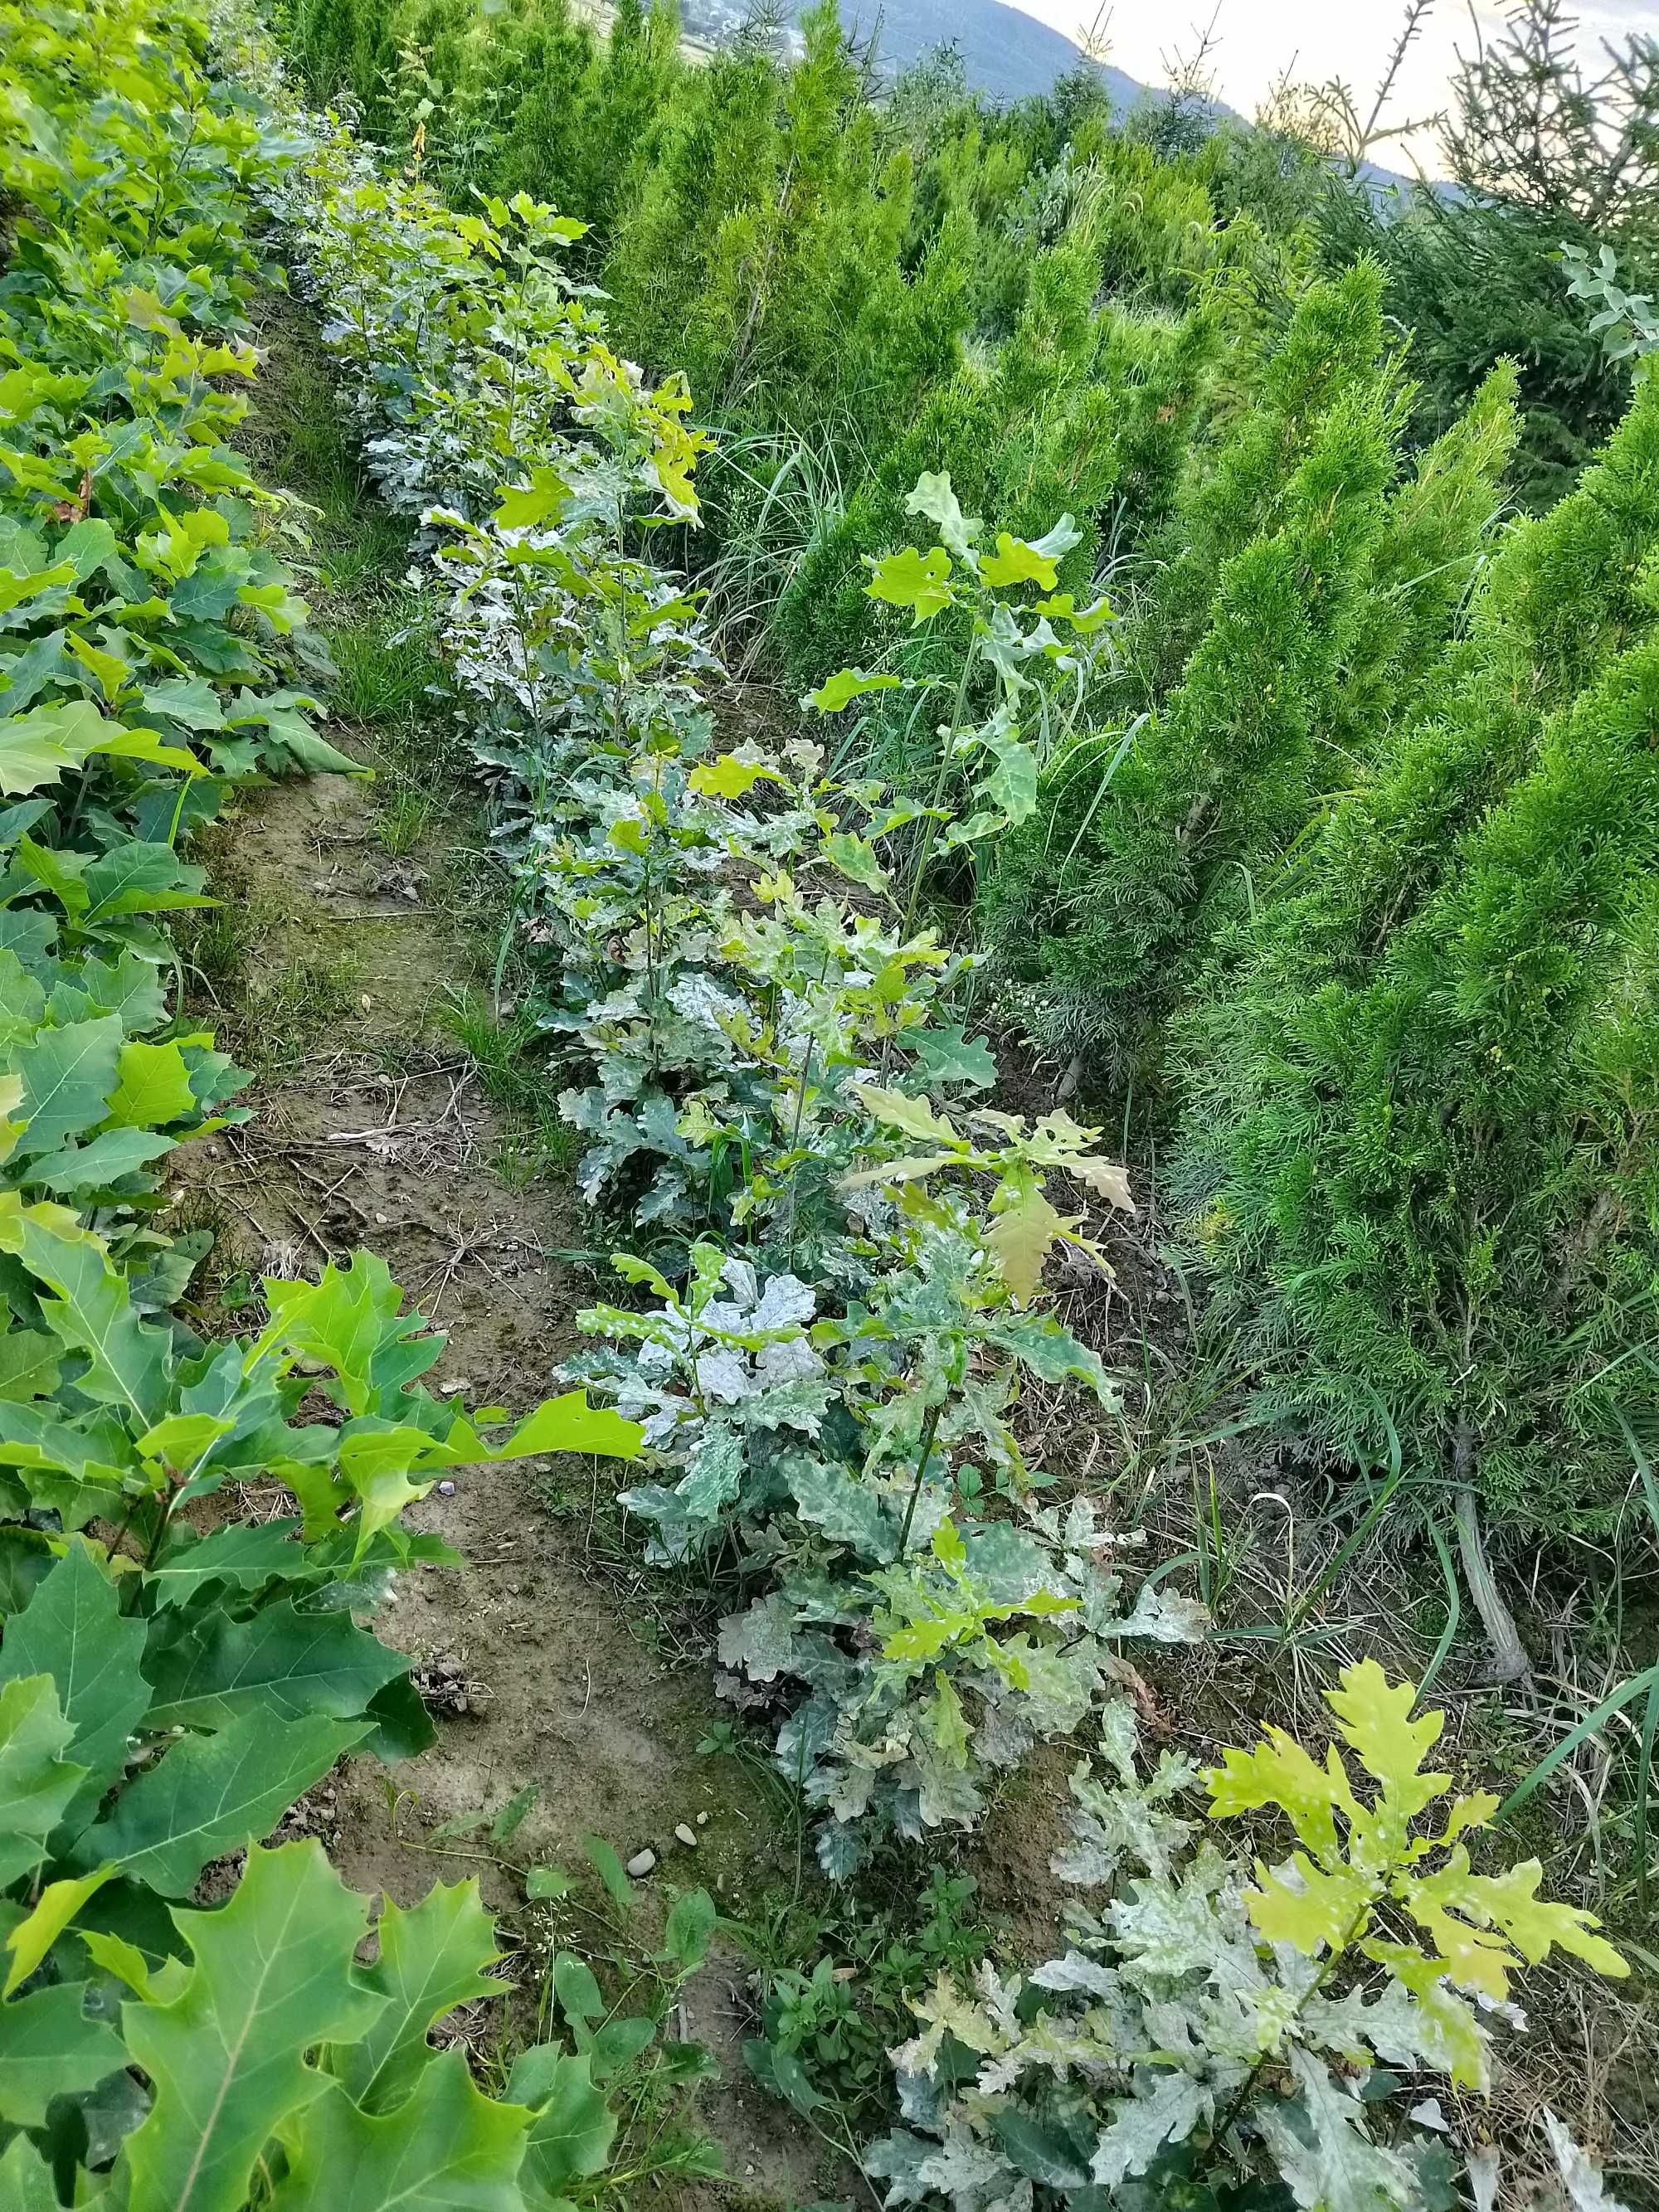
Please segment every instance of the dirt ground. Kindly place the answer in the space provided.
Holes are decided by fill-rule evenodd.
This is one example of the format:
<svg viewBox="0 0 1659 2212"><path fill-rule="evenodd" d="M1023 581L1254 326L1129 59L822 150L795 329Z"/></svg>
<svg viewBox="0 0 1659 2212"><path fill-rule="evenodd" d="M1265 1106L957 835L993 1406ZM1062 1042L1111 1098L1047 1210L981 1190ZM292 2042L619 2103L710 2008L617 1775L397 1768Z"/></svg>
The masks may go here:
<svg viewBox="0 0 1659 2212"><path fill-rule="evenodd" d="M563 1181L516 1172L512 1120L492 1105L442 1016L451 993L473 972L475 953L434 892L447 873L441 838L468 814L463 794L435 836L404 860L390 860L376 835L370 786L346 775L324 775L248 794L208 847L216 896L258 902L251 964L264 981L286 971L334 1006L306 1050L244 1094L253 1119L179 1155L174 1222L212 1230L215 1247L197 1288L210 1322L234 1326L235 1303L263 1273L307 1273L362 1245L373 1249L448 1341L429 1386L520 1413L562 1387L556 1370L578 1339L570 1315L592 1293L586 1273L559 1255L580 1247L585 1230ZM534 1789L539 1794L510 1843L513 1862L587 1874L582 1839L598 1833L625 1859L649 1848L658 1866L640 1887L641 1917L650 1923L677 1890L704 1886L726 1910L788 1875L795 1834L781 1832L773 1796L729 1759L698 1754L717 1711L703 1658L666 1655L641 1583L590 1570L592 1528L617 1474L604 1462L550 1459L463 1471L408 1513L410 1525L442 1535L465 1563L404 1575L375 1627L411 1661L440 1733L432 1749L393 1770L355 1759L314 1791L286 1826L320 1835L347 1881L410 1903L434 1882L473 1874L509 1926L523 1909L520 1885L465 1836L431 1842L431 1832ZM810 2199L819 2148L747 2081L739 2045L750 2025L735 1953L721 1946L684 1995L684 2031L708 2044L721 2063L721 2085L702 2091L698 2117L722 2145L732 2179L762 2201Z"/></svg>

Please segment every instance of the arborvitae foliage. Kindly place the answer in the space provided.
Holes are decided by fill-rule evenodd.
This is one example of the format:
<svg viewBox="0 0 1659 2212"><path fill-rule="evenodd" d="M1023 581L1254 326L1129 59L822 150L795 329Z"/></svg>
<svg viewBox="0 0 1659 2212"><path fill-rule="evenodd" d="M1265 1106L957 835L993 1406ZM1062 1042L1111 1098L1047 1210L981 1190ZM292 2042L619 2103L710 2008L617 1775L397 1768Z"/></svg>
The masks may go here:
<svg viewBox="0 0 1659 2212"><path fill-rule="evenodd" d="M491 104L493 129L477 164L481 182L503 196L526 190L571 210L585 204L587 104L586 86L596 60L596 42L591 25L573 15L562 0L518 16L505 13L488 48L479 47L477 64L489 63L487 95ZM479 82L468 106L477 109L487 87Z"/></svg>
<svg viewBox="0 0 1659 2212"><path fill-rule="evenodd" d="M1151 699L1177 678L1204 630L1225 563L1260 536L1271 534L1297 495L1297 476L1322 436L1331 410L1340 398L1375 375L1381 346L1380 277L1374 266L1361 264L1339 282L1315 284L1304 293L1286 328L1244 337L1245 368L1234 377L1248 389L1249 401L1224 426L1219 447L1194 453L1176 509L1151 551L1157 578L1152 601L1133 644Z"/></svg>
<svg viewBox="0 0 1659 2212"><path fill-rule="evenodd" d="M921 472L946 472L967 507L1014 531L1038 534L1057 512L1072 513L1084 535L1064 564L1062 583L1086 593L1115 511L1126 507L1143 529L1168 512L1187 457L1218 343L1218 323L1197 276L1206 253L1207 203L1189 179L1166 172L1147 190L1149 157L1140 147L1121 147L1085 172L1056 244L1025 256L1020 309L1006 338L959 352L950 315L972 291L976 225L965 208L946 215L905 295L910 331L928 334L927 376L915 374L908 407L890 405L902 392L890 356L878 380L890 404L878 416L867 398L859 445L880 458L806 555L777 610L775 629L793 683L808 687L849 659L870 659L896 630L864 594L867 565L910 534L904 502ZM1177 271L1165 257L1178 240L1193 264ZM1180 314L1162 304L1166 295L1194 304ZM938 373L947 354L960 363L947 380ZM935 298L940 310L927 322L922 311Z"/></svg>
<svg viewBox="0 0 1659 2212"><path fill-rule="evenodd" d="M1439 440L1419 453L1409 477L1391 494L1327 736L1332 750L1359 772L1391 732L1403 726L1436 672L1462 605L1473 584L1506 500L1501 488L1519 434L1516 367L1506 361L1489 374L1466 413Z"/></svg>
<svg viewBox="0 0 1659 2212"><path fill-rule="evenodd" d="M1392 602L1401 584L1401 538L1436 538L1454 560L1460 528L1471 553L1496 495L1469 499L1462 465L1431 469L1416 508L1392 489L1403 394L1395 362L1382 343L1376 271L1364 266L1307 295L1263 375L1263 406L1239 420L1211 476L1198 479L1178 509L1169 534L1187 540L1124 648L1152 702L1138 723L1079 738L1050 767L1036 817L1005 845L981 904L1028 1029L1048 1048L1085 1054L1111 1079L1137 1079L1157 1052L1158 1024L1188 981L1214 928L1304 828L1314 802L1352 773L1329 744L1339 720L1349 746L1357 739L1355 701L1367 684L1380 714L1389 688L1372 672L1392 659L1402 624L1373 607L1373 592ZM1160 696L1164 668L1198 632L1177 681ZM1469 441L1495 465L1503 440L1477 431ZM1452 592L1441 592L1421 612L1427 630L1434 605L1443 620ZM1438 494L1445 510L1435 526L1426 520Z"/></svg>
<svg viewBox="0 0 1659 2212"><path fill-rule="evenodd" d="M1178 322L1121 313L1091 315L1091 262L1073 248L1044 258L1033 274L1030 297L1012 337L988 368L972 360L927 401L916 422L890 445L880 464L805 556L777 612L775 629L793 684L809 686L848 659L870 659L902 626L865 596L869 562L913 532L903 504L920 473L944 471L966 507L995 519L996 526L1039 535L1041 519L1065 510L1075 515L1084 536L1062 565L1061 585L1085 593L1102 550L1102 528L1117 496L1132 495L1140 511L1155 514L1169 503L1214 333L1201 311Z"/></svg>
<svg viewBox="0 0 1659 2212"><path fill-rule="evenodd" d="M395 11L380 0L293 0L291 40L294 53L312 94L325 100L349 94L368 121L378 124L384 114L384 87L396 64Z"/></svg>
<svg viewBox="0 0 1659 2212"><path fill-rule="evenodd" d="M1179 1041L1187 1105L1172 1179L1191 1243L1213 1272L1226 1320L1261 1370L1263 1403L1322 1451L1372 1464L1401 1440L1410 1471L1432 1480L1474 1478L1503 1515L1544 1528L1596 1516L1627 1488L1632 1464L1626 1427L1651 1440L1659 1416L1659 1366L1644 1351L1659 1324L1659 1169L1650 1133L1659 1086L1659 377L1650 373L1604 460L1561 508L1513 533L1483 585L1468 640L1446 663L1417 724L1235 936L1229 975L1183 1022Z"/></svg>
<svg viewBox="0 0 1659 2212"><path fill-rule="evenodd" d="M569 204L602 243L611 238L626 179L685 71L678 52L679 15L673 0L618 0L602 50L586 86L575 153L580 163L576 197Z"/></svg>

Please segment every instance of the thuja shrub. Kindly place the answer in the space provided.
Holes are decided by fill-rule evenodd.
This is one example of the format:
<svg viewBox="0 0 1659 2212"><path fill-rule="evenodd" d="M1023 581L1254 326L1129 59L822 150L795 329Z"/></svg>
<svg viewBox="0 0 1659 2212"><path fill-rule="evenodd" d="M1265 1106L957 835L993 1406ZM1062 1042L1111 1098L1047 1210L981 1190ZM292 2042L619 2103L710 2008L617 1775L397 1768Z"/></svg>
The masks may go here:
<svg viewBox="0 0 1659 2212"><path fill-rule="evenodd" d="M1090 316L1095 265L1086 255L1060 252L1038 258L1030 295L1008 346L989 369L971 361L930 395L919 417L890 445L845 506L806 549L772 617L771 635L798 686L814 686L848 659L867 662L893 641L896 627L866 594L870 564L908 536L904 502L920 473L944 471L969 505L1015 530L1038 532L1062 508L1077 514L1082 535L1066 559L1061 581L1084 594L1102 557L1103 520L1120 499L1143 521L1160 518L1169 508L1217 339L1216 322L1202 303L1177 320L1112 309Z"/></svg>
<svg viewBox="0 0 1659 2212"><path fill-rule="evenodd" d="M1324 798L1359 777L1437 676L1502 501L1501 474L1515 441L1514 375L1505 364L1493 371L1465 416L1404 474L1398 449L1405 389L1382 343L1374 282L1358 271L1340 288L1317 287L1303 301L1280 350L1264 417L1243 417L1209 476L1198 479L1176 510L1188 542L1139 618L1125 625L1123 699L1147 701L1140 717L1084 735L1058 754L1030 824L1004 848L982 906L1028 1030L1050 1048L1085 1055L1103 1078L1128 1084L1160 1075L1164 1020L1192 992L1219 935L1255 903ZM1198 620L1202 625L1178 681L1165 690L1166 665Z"/></svg>
<svg viewBox="0 0 1659 2212"><path fill-rule="evenodd" d="M1329 292L1314 293L1295 319L1284 350L1299 365L1284 376L1285 420L1241 424L1236 448L1187 507L1195 531L1184 575L1170 579L1147 624L1181 629L1216 574L1206 623L1181 680L1159 707L1117 739L1093 731L1060 751L1033 818L1008 846L984 902L987 923L1028 1027L1047 1044L1092 1053L1109 1073L1128 1074L1142 1057L1206 928L1206 907L1262 853L1273 854L1293 836L1322 777L1315 735L1340 678L1385 511L1397 414L1392 369L1380 360L1375 287L1353 279L1349 316L1337 316ZM1316 425L1290 422L1293 391Z"/></svg>
<svg viewBox="0 0 1659 2212"><path fill-rule="evenodd" d="M1516 532L1492 568L1468 637L1372 787L1351 795L1302 864L1237 935L1230 972L1180 1033L1187 1105L1172 1176L1188 1235L1260 1368L1261 1407L1323 1450L1363 1463L1401 1438L1411 1472L1473 1484L1517 1527L1594 1526L1628 1486L1631 1443L1659 1413L1650 1342L1659 1273L1659 1182L1650 1132L1659 1065L1654 952L1659 910L1659 380L1650 371L1603 461L1557 511Z"/></svg>

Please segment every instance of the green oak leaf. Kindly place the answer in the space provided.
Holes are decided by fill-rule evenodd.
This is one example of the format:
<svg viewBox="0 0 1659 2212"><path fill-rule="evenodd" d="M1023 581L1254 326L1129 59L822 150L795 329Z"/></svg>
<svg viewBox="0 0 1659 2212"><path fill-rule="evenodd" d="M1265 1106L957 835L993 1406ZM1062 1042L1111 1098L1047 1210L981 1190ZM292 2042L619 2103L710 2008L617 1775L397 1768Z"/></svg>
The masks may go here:
<svg viewBox="0 0 1659 2212"><path fill-rule="evenodd" d="M127 2141L123 2155L131 2212L242 2212L253 2166L271 2138L331 2086L306 2059L314 2046L360 2035L373 2025L385 2002L364 1988L353 1967L353 1950L367 1929L368 1900L349 1892L313 1839L252 1850L233 1897L216 1911L173 1910L173 1917L193 1958L187 1978L169 2002L124 2005L123 2023L128 2051L153 2082L155 2100L149 2117ZM343 2185L333 2203L368 2206Z"/></svg>
<svg viewBox="0 0 1659 2212"><path fill-rule="evenodd" d="M1038 775L1036 757L1032 748L1017 738L1005 736L985 740L995 757L995 765L975 788L1003 812L1010 824L1017 825L1028 820L1036 809Z"/></svg>
<svg viewBox="0 0 1659 2212"><path fill-rule="evenodd" d="M570 2053L544 2044L521 2052L514 2061L507 2087L510 2100L533 2109L523 2170L524 2180L552 2201L562 2198L570 2182L603 2171L617 2132L617 2122L601 2092L592 2084L589 2057Z"/></svg>
<svg viewBox="0 0 1659 2212"><path fill-rule="evenodd" d="M509 1986L483 1971L499 1959L492 1919L481 1903L475 1879L452 1886L435 1886L421 1903L406 1911L388 1897L379 1926L379 1956L360 1978L386 2001L383 2012L361 2039L331 2051L329 2066L359 2107L371 2115L384 2112L411 2093L425 2095L424 2078L435 2057L427 2038L432 2025L457 2006L479 1999L504 1998Z"/></svg>
<svg viewBox="0 0 1659 2212"><path fill-rule="evenodd" d="M348 1611L302 1612L291 1596L266 1604L246 1621L234 1620L217 1607L207 1609L185 1636L158 1650L145 1663L155 1696L149 1719L152 1727L217 1730L246 1712L270 1712L290 1720L317 1712L340 1720L358 1718L383 1685L408 1671L408 1662L354 1623Z"/></svg>
<svg viewBox="0 0 1659 2212"><path fill-rule="evenodd" d="M126 2063L121 2041L106 2021L87 2014L84 2007L89 1984L58 1983L0 2003L0 2118L15 2125L43 2127L52 2098L88 2089Z"/></svg>
<svg viewBox="0 0 1659 2212"><path fill-rule="evenodd" d="M699 795L732 799L744 795L758 780L785 781L778 770L767 763L744 760L728 753L715 759L701 762L692 769L688 781L690 789Z"/></svg>
<svg viewBox="0 0 1659 2212"><path fill-rule="evenodd" d="M0 1690L0 1884L8 1884L37 1866L45 1856L46 1842L86 1776L87 1769L64 1757L75 1734L73 1723L64 1714L52 1676L38 1674L6 1683Z"/></svg>
<svg viewBox="0 0 1659 2212"><path fill-rule="evenodd" d="M452 2050L433 2057L414 2095L383 2117L364 2113L337 2083L331 2083L283 2130L289 2170L270 2199L272 2212L522 2212L524 2202L517 2178L524 2159L531 2114L519 2104L495 2102L476 2088L462 2053Z"/></svg>
<svg viewBox="0 0 1659 2212"><path fill-rule="evenodd" d="M529 486L505 488L501 491L492 520L501 530L534 529L558 519L571 498L570 485L550 466L532 469Z"/></svg>
<svg viewBox="0 0 1659 2212"><path fill-rule="evenodd" d="M87 1783L76 1792L88 1818L102 1791L123 1770L129 1740L150 1704L149 1688L137 1669L146 1636L143 1620L122 1618L118 1594L84 1540L76 1537L30 1596L27 1605L8 1622L0 1651L0 1683L33 1675L52 1677L63 1713L73 1729L69 1755L87 1770Z"/></svg>
<svg viewBox="0 0 1659 2212"><path fill-rule="evenodd" d="M847 832L834 832L824 839L822 850L823 859L848 879L872 890L884 891L888 888L889 878L871 844Z"/></svg>
<svg viewBox="0 0 1659 2212"><path fill-rule="evenodd" d="M188 1066L179 1043L171 1039L155 1044L142 1039L128 1039L121 1044L118 1058L118 1080L108 1097L108 1119L118 1127L155 1129L196 1115L196 1102Z"/></svg>
<svg viewBox="0 0 1659 2212"><path fill-rule="evenodd" d="M182 1737L123 1792L112 1811L82 1836L73 1855L82 1867L113 1862L125 1875L170 1897L189 1892L206 1863L266 1833L289 1806L370 1730L370 1722L344 1723L315 1715L284 1721L258 1709L241 1714L215 1735Z"/></svg>
<svg viewBox="0 0 1659 2212"><path fill-rule="evenodd" d="M840 712L856 699L878 692L901 688L901 678L891 673L867 673L859 668L844 668L828 678L817 690L803 696L802 705L824 714Z"/></svg>
<svg viewBox="0 0 1659 2212"><path fill-rule="evenodd" d="M906 1031L903 1042L912 1049L930 1088L958 1083L976 1089L989 1089L997 1080L997 1068L985 1036L969 1039L961 1025L942 1024L937 1028Z"/></svg>
<svg viewBox="0 0 1659 2212"><path fill-rule="evenodd" d="M865 587L867 597L912 611L914 628L955 601L950 556L942 546L932 548L925 556L914 547L907 547L874 563L870 583Z"/></svg>
<svg viewBox="0 0 1659 2212"><path fill-rule="evenodd" d="M995 552L980 555L978 565L981 580L995 587L1006 587L1028 581L1038 584L1045 592L1052 592L1057 580L1056 564L1025 541L1015 539L1007 531L998 533Z"/></svg>
<svg viewBox="0 0 1659 2212"><path fill-rule="evenodd" d="M111 1015L43 1030L12 1055L14 1072L22 1079L22 1093L16 1113L25 1125L17 1149L21 1158L57 1152L67 1139L91 1129L107 1117L106 1098L117 1083L123 1028L119 1016Z"/></svg>

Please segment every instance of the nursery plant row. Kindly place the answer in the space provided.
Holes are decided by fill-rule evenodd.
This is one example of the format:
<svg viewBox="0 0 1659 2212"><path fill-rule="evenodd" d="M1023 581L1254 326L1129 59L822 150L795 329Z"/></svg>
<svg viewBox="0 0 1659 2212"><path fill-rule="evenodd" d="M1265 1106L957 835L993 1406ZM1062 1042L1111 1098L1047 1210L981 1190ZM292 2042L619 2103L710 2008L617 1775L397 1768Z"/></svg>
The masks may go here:
<svg viewBox="0 0 1659 2212"><path fill-rule="evenodd" d="M1028 1459L1030 1395L1069 1389L1105 1414L1111 1378L1046 1306L1042 1270L1060 1244L1102 1267L1125 1175L1067 1115L1003 1113L967 990L975 962L929 919L935 866L1032 813L1037 757L1024 732L1111 618L1054 588L1072 525L1020 540L963 514L946 477L922 475L908 501L917 536L872 565L868 592L948 641L952 672L913 682L937 764L917 793L837 774L839 717L903 678L843 670L811 696L809 736L727 742L720 669L685 586L644 556L658 526L696 517L690 394L643 382L561 264L577 224L525 197L462 211L291 97L261 25L121 0L1 9L0 173L13 217L0 301L0 625L5 1153L0 1200L0 2196L21 2206L549 2205L605 2191L617 2077L656 2058L649 2023L607 2019L590 1974L557 1986L555 2037L519 2049L498 2097L428 2030L458 2005L501 1991L493 1924L469 1882L380 1911L374 1964L356 1959L370 1917L312 1841L260 1841L343 1755L404 1758L433 1739L407 1663L366 1626L393 1577L449 1556L401 1518L446 1468L566 1450L640 1462L623 1499L654 1559L702 1568L726 1596L720 1680L811 1806L825 1875L852 1881L893 1843L975 1824L991 1784L1044 1737L1078 1736L1072 1942L1047 1965L986 1966L973 1993L942 1983L894 2063L896 2125L863 2160L895 2203L1104 2204L1107 2194L1267 2182L1304 2205L1439 2203L1464 2124L1411 2118L1379 2071L1479 2093L1511 1972L1559 1946L1608 1974L1624 1966L1584 1913L1539 1899L1537 1863L1475 1874L1464 1841L1496 1801L1461 1796L1423 1766L1441 1724L1367 1662L1329 1699L1370 1791L1277 1733L1210 1773L1139 1751L1123 1645L1202 1635L1200 1610L1147 1577L1094 1505ZM281 549L295 515L235 451L266 221L320 318L364 459L443 602L455 726L485 779L588 1200L629 1231L614 1297L579 1317L594 1346L522 1422L425 1389L443 1344L368 1252L308 1281L266 1279L258 1331L224 1335L190 1297L200 1244L166 1231L166 1156L238 1116L245 1077L186 1017L167 915L210 902L186 842L239 786L348 763L315 730L326 669ZM696 1892L669 1918L665 1971L696 1970L714 1915ZM1295 1854L1251 1875L1212 1824L1237 1817ZM761 2044L755 2063L805 2112L817 2093L792 2053Z"/></svg>

